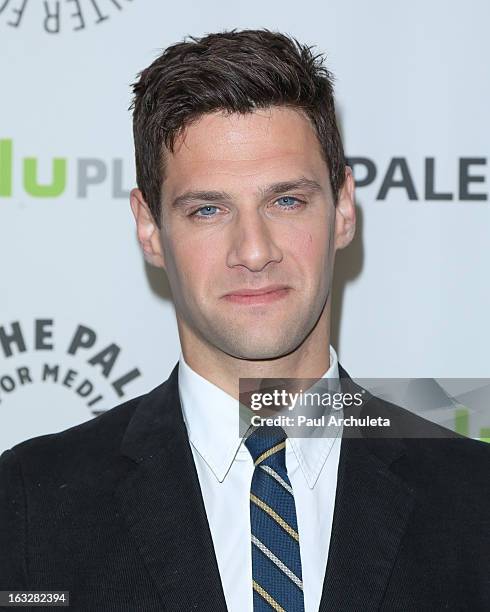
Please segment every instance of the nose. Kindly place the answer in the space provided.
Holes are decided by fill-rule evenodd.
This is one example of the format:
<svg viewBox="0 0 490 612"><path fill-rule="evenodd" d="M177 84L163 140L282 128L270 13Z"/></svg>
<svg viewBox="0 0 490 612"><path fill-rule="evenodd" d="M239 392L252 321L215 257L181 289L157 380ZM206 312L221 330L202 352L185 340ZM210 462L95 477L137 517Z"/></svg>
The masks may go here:
<svg viewBox="0 0 490 612"><path fill-rule="evenodd" d="M267 220L263 218L259 211L248 211L237 216L232 229L231 243L231 247L228 252L227 263L229 267L244 266L249 270L254 272L258 272L265 268L270 262L280 262L283 256L281 250L276 243L274 239L270 228L267 224Z"/></svg>

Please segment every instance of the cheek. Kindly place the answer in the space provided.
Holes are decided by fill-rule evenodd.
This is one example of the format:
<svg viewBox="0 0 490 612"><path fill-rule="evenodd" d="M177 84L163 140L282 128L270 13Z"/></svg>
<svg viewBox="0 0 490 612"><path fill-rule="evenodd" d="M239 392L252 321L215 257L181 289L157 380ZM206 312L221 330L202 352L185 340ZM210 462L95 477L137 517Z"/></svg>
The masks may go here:
<svg viewBox="0 0 490 612"><path fill-rule="evenodd" d="M297 231L289 233L289 235L284 235L282 241L286 251L296 260L303 269L315 269L323 266L328 256L329 247L328 238L323 232L321 232L310 229L309 230Z"/></svg>
<svg viewBox="0 0 490 612"><path fill-rule="evenodd" d="M203 240L187 238L178 241L173 247L173 256L176 272L188 286L194 287L206 283L206 279L208 278L219 269L219 263L223 257L219 242L208 239Z"/></svg>
<svg viewBox="0 0 490 612"><path fill-rule="evenodd" d="M281 227L276 228L276 235L280 242L288 251L292 251L306 258L314 260L325 260L329 252L334 220L329 206L317 205L303 216L299 216L283 223Z"/></svg>

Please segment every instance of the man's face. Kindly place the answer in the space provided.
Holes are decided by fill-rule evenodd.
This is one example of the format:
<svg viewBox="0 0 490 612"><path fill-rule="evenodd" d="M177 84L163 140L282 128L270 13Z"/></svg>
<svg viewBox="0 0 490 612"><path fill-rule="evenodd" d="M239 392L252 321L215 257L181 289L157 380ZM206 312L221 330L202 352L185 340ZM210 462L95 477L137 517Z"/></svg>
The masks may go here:
<svg viewBox="0 0 490 612"><path fill-rule="evenodd" d="M193 337L237 358L256 360L281 357L297 349L323 315L330 289L335 248L335 210L327 166L321 154L319 142L309 121L299 113L290 109L275 107L244 115L209 114L191 124L177 140L174 153L167 153L165 178L162 191L162 262L167 272L181 332L188 339ZM256 295L246 295L256 290L269 292Z"/></svg>

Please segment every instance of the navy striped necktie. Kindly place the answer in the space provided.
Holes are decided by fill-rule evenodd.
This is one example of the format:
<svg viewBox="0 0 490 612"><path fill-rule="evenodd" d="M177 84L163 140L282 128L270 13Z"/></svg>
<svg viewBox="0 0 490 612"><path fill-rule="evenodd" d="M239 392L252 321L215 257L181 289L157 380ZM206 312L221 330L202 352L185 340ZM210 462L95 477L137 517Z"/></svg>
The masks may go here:
<svg viewBox="0 0 490 612"><path fill-rule="evenodd" d="M253 593L253 606L254 612L275 610L279 612L304 612L304 602L298 528L293 491L287 473L285 458L286 433L279 427L258 427L244 441L255 464L250 493L250 503Z"/></svg>

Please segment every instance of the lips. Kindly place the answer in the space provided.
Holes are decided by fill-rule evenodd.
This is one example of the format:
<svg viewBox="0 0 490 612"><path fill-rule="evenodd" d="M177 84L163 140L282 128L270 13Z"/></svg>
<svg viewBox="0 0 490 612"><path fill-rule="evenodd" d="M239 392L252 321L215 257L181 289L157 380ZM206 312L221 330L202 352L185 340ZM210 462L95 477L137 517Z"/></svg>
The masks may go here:
<svg viewBox="0 0 490 612"><path fill-rule="evenodd" d="M282 290L287 289L287 286L283 285L271 285L266 287L255 289L241 289L235 290L225 295L225 297L232 296L257 296L266 294Z"/></svg>
<svg viewBox="0 0 490 612"><path fill-rule="evenodd" d="M284 285L270 285L270 286L254 289L238 289L225 295L224 297L226 301L241 305L261 305L270 303L281 299L287 296L290 290L290 288Z"/></svg>

